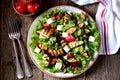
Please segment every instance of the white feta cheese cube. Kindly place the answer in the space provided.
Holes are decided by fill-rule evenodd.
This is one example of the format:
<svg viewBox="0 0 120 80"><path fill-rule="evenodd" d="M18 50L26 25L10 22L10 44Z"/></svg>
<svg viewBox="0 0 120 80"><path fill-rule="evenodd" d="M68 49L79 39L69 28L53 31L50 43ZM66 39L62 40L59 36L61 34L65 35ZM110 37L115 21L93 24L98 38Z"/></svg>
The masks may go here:
<svg viewBox="0 0 120 80"><path fill-rule="evenodd" d="M64 38L68 37L68 33L67 32L63 32L62 34L62 38L63 36Z"/></svg>
<svg viewBox="0 0 120 80"><path fill-rule="evenodd" d="M86 20L84 23L87 27L88 23Z"/></svg>
<svg viewBox="0 0 120 80"><path fill-rule="evenodd" d="M65 47L63 48L66 53L71 49L66 45L67 46L63 46Z"/></svg>
<svg viewBox="0 0 120 80"><path fill-rule="evenodd" d="M85 48L86 51L90 48L86 45Z"/></svg>
<svg viewBox="0 0 120 80"><path fill-rule="evenodd" d="M95 37L91 36L90 35L88 41L94 42L95 41Z"/></svg>
<svg viewBox="0 0 120 80"><path fill-rule="evenodd" d="M36 49L35 47L34 52L38 53L42 50L36 46Z"/></svg>
<svg viewBox="0 0 120 80"><path fill-rule="evenodd" d="M57 30L62 30L63 25L57 25Z"/></svg>
<svg viewBox="0 0 120 80"><path fill-rule="evenodd" d="M58 61L55 65L56 70L57 69L61 69L62 67L62 63L58 63Z"/></svg>
<svg viewBox="0 0 120 80"><path fill-rule="evenodd" d="M49 18L49 20L48 18L46 22L49 24L53 23L54 21L54 19L53 18Z"/></svg>

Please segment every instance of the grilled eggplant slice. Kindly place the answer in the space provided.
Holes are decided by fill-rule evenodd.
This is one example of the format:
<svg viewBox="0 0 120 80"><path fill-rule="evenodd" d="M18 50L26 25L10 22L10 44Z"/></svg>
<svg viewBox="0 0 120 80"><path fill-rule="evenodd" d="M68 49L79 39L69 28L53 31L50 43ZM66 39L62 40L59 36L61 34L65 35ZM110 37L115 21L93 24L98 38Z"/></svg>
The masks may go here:
<svg viewBox="0 0 120 80"><path fill-rule="evenodd" d="M45 62L45 67L48 67L50 63L50 59L48 55L46 54L44 54L43 57L42 57Z"/></svg>
<svg viewBox="0 0 120 80"><path fill-rule="evenodd" d="M64 17L64 21L63 25L66 25L67 24L70 19L71 21L71 15L67 13L66 13Z"/></svg>
<svg viewBox="0 0 120 80"><path fill-rule="evenodd" d="M85 25L81 22L78 22L78 26L79 28L83 28L84 26Z"/></svg>
<svg viewBox="0 0 120 80"><path fill-rule="evenodd" d="M63 50L64 49L59 49L57 50L50 50L51 55L54 57L56 57L61 56L65 54Z"/></svg>
<svg viewBox="0 0 120 80"><path fill-rule="evenodd" d="M71 49L80 45L83 44L83 41L75 41L68 43L68 44Z"/></svg>
<svg viewBox="0 0 120 80"><path fill-rule="evenodd" d="M61 42L62 47L63 45L64 47L67 43L63 40Z"/></svg>
<svg viewBox="0 0 120 80"><path fill-rule="evenodd" d="M67 60L68 62L73 63L78 61L74 58L71 58Z"/></svg>
<svg viewBox="0 0 120 80"><path fill-rule="evenodd" d="M82 33L82 34L86 34L90 32L90 30L88 29L81 29Z"/></svg>
<svg viewBox="0 0 120 80"><path fill-rule="evenodd" d="M84 21L85 19L85 14L83 13L81 13L80 16Z"/></svg>
<svg viewBox="0 0 120 80"><path fill-rule="evenodd" d="M39 43L38 47L39 46L42 50L48 50L48 47L45 45Z"/></svg>
<svg viewBox="0 0 120 80"><path fill-rule="evenodd" d="M37 33L42 35L48 38L54 33L50 30L48 29L40 29L42 30L38 30Z"/></svg>
<svg viewBox="0 0 120 80"><path fill-rule="evenodd" d="M91 31L88 29L84 29L85 33L89 33Z"/></svg>
<svg viewBox="0 0 120 80"><path fill-rule="evenodd" d="M86 58L88 58L89 57L87 51L85 50L82 52L79 53Z"/></svg>
<svg viewBox="0 0 120 80"><path fill-rule="evenodd" d="M75 32L76 31L76 27L73 27L69 29L66 31L68 34L71 34Z"/></svg>

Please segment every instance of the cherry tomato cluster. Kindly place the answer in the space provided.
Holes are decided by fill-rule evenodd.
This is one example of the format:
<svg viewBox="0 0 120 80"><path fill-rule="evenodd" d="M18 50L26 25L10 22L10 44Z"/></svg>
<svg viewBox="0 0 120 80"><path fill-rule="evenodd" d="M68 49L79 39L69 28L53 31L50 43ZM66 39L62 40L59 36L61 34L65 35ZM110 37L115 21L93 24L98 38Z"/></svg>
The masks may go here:
<svg viewBox="0 0 120 80"><path fill-rule="evenodd" d="M33 13L37 12L39 8L39 1L37 0L15 0L15 10L20 13L22 14L26 14Z"/></svg>

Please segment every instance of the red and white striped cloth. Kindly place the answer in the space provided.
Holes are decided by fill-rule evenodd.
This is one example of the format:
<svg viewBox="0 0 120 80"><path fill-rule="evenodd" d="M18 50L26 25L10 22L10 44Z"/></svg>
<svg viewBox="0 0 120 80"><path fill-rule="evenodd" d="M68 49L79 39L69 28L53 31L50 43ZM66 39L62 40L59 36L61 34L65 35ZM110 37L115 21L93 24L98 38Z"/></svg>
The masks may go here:
<svg viewBox="0 0 120 80"><path fill-rule="evenodd" d="M100 32L101 39L101 43L99 53L101 55L108 55L115 54L118 50L120 46L120 0L70 0L72 1L79 5L85 5L94 3L99 2L98 9L96 15L96 21L98 28Z"/></svg>

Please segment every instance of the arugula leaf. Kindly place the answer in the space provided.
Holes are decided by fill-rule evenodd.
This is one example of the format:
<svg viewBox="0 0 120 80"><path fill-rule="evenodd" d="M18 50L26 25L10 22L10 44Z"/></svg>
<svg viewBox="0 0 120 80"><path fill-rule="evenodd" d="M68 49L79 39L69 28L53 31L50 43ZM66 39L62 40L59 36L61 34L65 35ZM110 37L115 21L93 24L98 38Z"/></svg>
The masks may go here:
<svg viewBox="0 0 120 80"><path fill-rule="evenodd" d="M73 47L72 52L75 54L79 52L81 52L85 49L84 48L83 46L79 46L74 48Z"/></svg>
<svg viewBox="0 0 120 80"><path fill-rule="evenodd" d="M74 33L75 38L76 37L80 37L82 34L81 29L77 29Z"/></svg>
<svg viewBox="0 0 120 80"><path fill-rule="evenodd" d="M93 35L96 29L96 26L94 22L92 21L89 22L90 24L88 27L90 31L91 34Z"/></svg>
<svg viewBox="0 0 120 80"><path fill-rule="evenodd" d="M84 21L80 16L80 14L76 13L72 13L73 18L76 18L79 22L83 22Z"/></svg>
<svg viewBox="0 0 120 80"><path fill-rule="evenodd" d="M35 58L38 60L42 60L42 58L44 54L42 51L38 54L35 54Z"/></svg>
<svg viewBox="0 0 120 80"><path fill-rule="evenodd" d="M88 44L91 50L92 49L93 51L97 51L99 47L99 42L95 41L96 42L88 42Z"/></svg>
<svg viewBox="0 0 120 80"><path fill-rule="evenodd" d="M63 62L59 57L57 62L62 63Z"/></svg>
<svg viewBox="0 0 120 80"><path fill-rule="evenodd" d="M57 23L58 24L56 21L50 24L52 28L53 27L57 27Z"/></svg>
<svg viewBox="0 0 120 80"><path fill-rule="evenodd" d="M39 42L43 44L48 44L46 43L50 40L47 38L41 38L40 37Z"/></svg>

